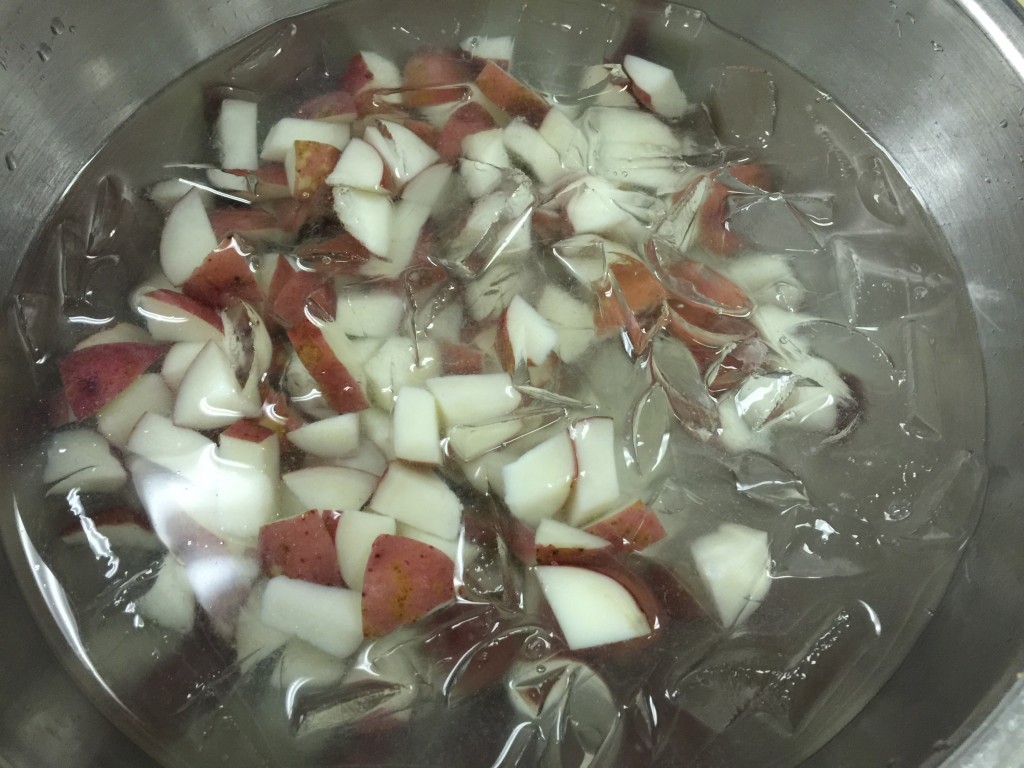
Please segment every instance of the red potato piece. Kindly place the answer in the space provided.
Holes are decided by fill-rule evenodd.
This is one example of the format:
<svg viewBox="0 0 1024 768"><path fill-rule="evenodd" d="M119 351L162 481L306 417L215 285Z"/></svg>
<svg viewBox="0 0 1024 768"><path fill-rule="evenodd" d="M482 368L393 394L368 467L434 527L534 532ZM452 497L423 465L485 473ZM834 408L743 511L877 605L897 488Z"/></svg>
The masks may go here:
<svg viewBox="0 0 1024 768"><path fill-rule="evenodd" d="M756 330L750 321L744 318L738 318L715 314L706 310L695 311L676 303L671 306L666 327L669 333L686 345L703 372L723 355L727 350L756 337Z"/></svg>
<svg viewBox="0 0 1024 768"><path fill-rule="evenodd" d="M255 238L275 240L280 240L282 229L277 218L273 213L262 208L254 207L245 208L222 208L213 210L209 214L210 222L218 242L222 242L231 235L240 234Z"/></svg>
<svg viewBox="0 0 1024 768"><path fill-rule="evenodd" d="M721 255L731 255L740 250L744 244L741 236L729 228L727 220L729 188L719 181L714 181L698 213L700 232L700 244L708 250ZM764 165L747 163L729 167L728 172L734 177L745 184L768 191L772 190L774 186L770 172Z"/></svg>
<svg viewBox="0 0 1024 768"><path fill-rule="evenodd" d="M131 342L119 342L90 347L73 351L64 357L58 366L67 402L76 419L84 419L94 414L118 395L163 356L166 350L165 346Z"/></svg>
<svg viewBox="0 0 1024 768"><path fill-rule="evenodd" d="M440 131L429 123L424 121L419 120L405 119L400 122L403 125L429 146L436 149L440 136ZM393 190L397 187L393 180L391 184L388 188Z"/></svg>
<svg viewBox="0 0 1024 768"><path fill-rule="evenodd" d="M465 83L471 79L471 74L465 60L450 50L428 49L415 53L407 60L403 70L403 101L407 107L422 107L452 102L461 98L463 88L447 89L437 87Z"/></svg>
<svg viewBox="0 0 1024 768"><path fill-rule="evenodd" d="M483 372L483 352L476 346L469 344L464 344L442 341L439 345L443 374L448 375L461 375L478 374Z"/></svg>
<svg viewBox="0 0 1024 768"><path fill-rule="evenodd" d="M691 259L683 259L669 265L665 271L670 276L669 281L673 299L695 309L703 309L712 314L736 317L748 317L753 310L754 304L746 292L719 272L707 265Z"/></svg>
<svg viewBox="0 0 1024 768"><path fill-rule="evenodd" d="M297 252L298 256L303 258L316 257L329 257L331 261L330 270L333 274L347 272L349 268L356 268L369 260L373 254L350 233L346 232L323 240L307 242L300 246Z"/></svg>
<svg viewBox="0 0 1024 768"><path fill-rule="evenodd" d="M47 397L45 405L46 405L47 424L51 429L55 429L75 421L75 416L68 402L67 393L62 389Z"/></svg>
<svg viewBox="0 0 1024 768"><path fill-rule="evenodd" d="M333 539L320 512L310 510L296 517L278 521L262 526L259 535L259 550L263 573L270 577L282 575L326 586L343 586L342 580Z"/></svg>
<svg viewBox="0 0 1024 768"><path fill-rule="evenodd" d="M543 243L551 243L570 238L573 234L573 226L562 210L550 210L542 208L536 208L532 214L531 221L533 232L537 239Z"/></svg>
<svg viewBox="0 0 1024 768"><path fill-rule="evenodd" d="M221 243L192 274L181 288L185 295L208 306L220 309L228 306L238 299L258 306L263 298L249 262L235 238L229 238Z"/></svg>
<svg viewBox="0 0 1024 768"><path fill-rule="evenodd" d="M303 422L295 415L288 403L287 396L272 390L264 392L261 418L259 422L260 426L272 431L278 435L282 452L288 447L287 432L302 426Z"/></svg>
<svg viewBox="0 0 1024 768"><path fill-rule="evenodd" d="M623 300L633 316L640 317L660 309L668 297L667 290L643 263L635 259L626 259L611 263L609 269L617 284ZM628 320L624 312L619 299L613 291L600 295L598 307L595 313L595 325L599 331L607 331L622 327Z"/></svg>
<svg viewBox="0 0 1024 768"><path fill-rule="evenodd" d="M342 89L352 94L358 94L362 91L373 88L399 88L401 76L397 68L391 61L371 52L361 51L352 56L339 79L339 83Z"/></svg>
<svg viewBox="0 0 1024 768"><path fill-rule="evenodd" d="M405 537L384 534L378 537L374 542L366 568L362 596L363 630L366 637L381 636L402 625L414 622L438 606L454 599L454 563L448 556L433 547Z"/></svg>
<svg viewBox="0 0 1024 768"><path fill-rule="evenodd" d="M305 200L297 200L293 198L275 200L273 204L273 212L282 231L291 234L296 234L306 226L310 224L325 220L334 220L333 200L330 188L326 185L321 185L313 196Z"/></svg>
<svg viewBox="0 0 1024 768"><path fill-rule="evenodd" d="M583 530L602 538L619 548L635 551L642 550L664 538L666 534L665 530L657 516L648 506L637 500L628 506L588 526Z"/></svg>
<svg viewBox="0 0 1024 768"><path fill-rule="evenodd" d="M321 187L337 163L341 153L338 148L321 142L301 140L294 142L295 156L295 176L293 194L296 199L302 201L311 199Z"/></svg>
<svg viewBox="0 0 1024 768"><path fill-rule="evenodd" d="M224 430L221 434L226 437L229 437L250 442L257 444L261 443L272 435L274 431L258 422L250 419L240 419Z"/></svg>
<svg viewBox="0 0 1024 768"><path fill-rule="evenodd" d="M173 290L163 289L156 289L145 294L145 297L155 302L161 302L172 307L182 310L184 314L193 316L204 322L222 334L224 330L223 320L215 309L188 296Z"/></svg>
<svg viewBox="0 0 1024 768"><path fill-rule="evenodd" d="M293 269L285 260L281 260L276 270L283 271L279 284L275 285L279 279L276 273L271 285L272 314L286 327L305 321L307 305L316 304L317 313L325 317L333 317L336 305L336 293L330 275L311 271Z"/></svg>
<svg viewBox="0 0 1024 768"><path fill-rule="evenodd" d="M335 540L340 519L343 513L336 510L323 510L321 513L325 527L332 540L332 547Z"/></svg>
<svg viewBox="0 0 1024 768"><path fill-rule="evenodd" d="M470 135L495 128L496 124L493 118L482 105L476 102L471 102L460 107L450 116L441 130L437 141L436 148L444 161L452 164L461 156L463 139Z"/></svg>
<svg viewBox="0 0 1024 768"><path fill-rule="evenodd" d="M227 170L228 173L249 178L254 182L251 186L251 195L245 195L257 200L273 200L292 197L288 184L287 175L283 164L278 162L261 164L255 171L245 170ZM217 211L212 211L211 215L216 215Z"/></svg>
<svg viewBox="0 0 1024 768"><path fill-rule="evenodd" d="M336 90L310 99L302 103L297 109L294 116L301 119L332 119L355 120L357 111L355 98L348 90Z"/></svg>
<svg viewBox="0 0 1024 768"><path fill-rule="evenodd" d="M157 548L160 543L153 530L148 518L141 509L119 505L85 516L77 517L62 529L60 536L65 543L74 545L88 541L90 529L104 536L115 548L134 545L146 548Z"/></svg>
<svg viewBox="0 0 1024 768"><path fill-rule="evenodd" d="M340 414L362 411L369 407L369 403L358 382L336 356L319 329L306 318L288 329L288 335L298 357L317 383L329 406Z"/></svg>
<svg viewBox="0 0 1024 768"><path fill-rule="evenodd" d="M541 96L516 79L492 61L487 61L476 80L476 84L484 95L512 117L521 117L534 128L538 128L549 110L549 105Z"/></svg>
<svg viewBox="0 0 1024 768"><path fill-rule="evenodd" d="M619 655L641 650L657 637L669 620L692 621L702 618L705 614L697 602L670 568L658 562L631 552L615 551L611 548L591 549L569 548L538 548L538 564L572 566L592 570L613 579L628 591L644 614L652 630L650 634L633 640L580 650L575 653L583 659L599 659L610 654Z"/></svg>

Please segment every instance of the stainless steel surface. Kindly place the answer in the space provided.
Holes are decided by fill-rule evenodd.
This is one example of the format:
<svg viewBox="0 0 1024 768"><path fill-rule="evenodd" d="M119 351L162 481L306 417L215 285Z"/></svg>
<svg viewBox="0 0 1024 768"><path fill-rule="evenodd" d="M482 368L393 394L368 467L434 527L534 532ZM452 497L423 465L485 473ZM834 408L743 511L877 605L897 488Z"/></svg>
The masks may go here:
<svg viewBox="0 0 1024 768"><path fill-rule="evenodd" d="M1024 509L1024 465L1018 447L1024 419L1018 376L1024 368L1024 346L1020 252L1024 232L1024 30L1015 5L989 0L695 0L716 22L767 49L834 95L890 152L941 229L963 269L976 310L986 364L991 477L984 515L949 594L907 661L865 712L808 764L818 766L910 766L941 763L972 768L1024 767L1024 685L1018 682L1024 648ZM221 48L277 18L320 5L306 0L140 3L127 0L100 0L90 3L8 1L0 6L0 284L7 285L47 210L115 127L162 87ZM0 553L0 692L0 764L14 768L147 766L153 763L109 724L62 669L31 618L9 566ZM0 355L0 391L5 393L3 430L10 443L26 438L15 419L19 389Z"/></svg>

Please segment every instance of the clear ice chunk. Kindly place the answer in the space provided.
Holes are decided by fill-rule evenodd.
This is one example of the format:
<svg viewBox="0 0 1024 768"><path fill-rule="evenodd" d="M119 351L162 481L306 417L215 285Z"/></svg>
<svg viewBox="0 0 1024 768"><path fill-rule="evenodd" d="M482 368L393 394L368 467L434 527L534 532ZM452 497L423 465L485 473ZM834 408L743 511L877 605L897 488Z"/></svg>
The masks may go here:
<svg viewBox="0 0 1024 768"><path fill-rule="evenodd" d="M581 75L587 65L600 63L604 60L607 46L617 31L619 17L612 5L594 5L583 0L572 0L561 4L556 8L545 3L524 2L515 33L511 73L529 86L555 97L571 95L577 91Z"/></svg>
<svg viewBox="0 0 1024 768"><path fill-rule="evenodd" d="M766 251L808 253L814 253L822 249L827 230L832 224L832 197L818 197L806 195L790 195L782 193L766 193L755 197L748 195L730 195L727 204L727 221L730 228L742 236L747 243Z"/></svg>
<svg viewBox="0 0 1024 768"><path fill-rule="evenodd" d="M236 87L273 91L294 84L295 79L305 71L324 72L326 68L320 46L308 38L296 23L283 23L269 28L264 32L263 37L226 70L227 81Z"/></svg>
<svg viewBox="0 0 1024 768"><path fill-rule="evenodd" d="M970 534L975 518L969 513L976 508L986 480L986 469L973 452L961 448L929 471L927 481L917 489L912 498L905 499L901 511L887 514L888 523L884 530L887 538L892 535L924 541L960 541Z"/></svg>
<svg viewBox="0 0 1024 768"><path fill-rule="evenodd" d="M913 262L891 237L868 235L864 236L845 236L832 238L828 244L835 266L838 288L847 319L855 328L876 329L909 315L914 288L926 284L921 276L900 266Z"/></svg>
<svg viewBox="0 0 1024 768"><path fill-rule="evenodd" d="M776 114L776 101L775 84L771 74L763 70L749 67L734 66L721 69L714 80L713 91L714 95L712 113L721 140L727 144L755 147L765 147L774 133Z"/></svg>
<svg viewBox="0 0 1024 768"><path fill-rule="evenodd" d="M772 539L773 552L771 572L773 578L794 578L817 579L855 576L869 572L880 564L879 538L877 530L865 520L829 509L818 510L808 505L796 505L784 514L778 530L783 532Z"/></svg>
<svg viewBox="0 0 1024 768"><path fill-rule="evenodd" d="M781 466L769 457L755 454L748 454L740 457L732 468L737 491L746 497L772 507L782 512L797 505L810 504L803 481L789 470Z"/></svg>
<svg viewBox="0 0 1024 768"><path fill-rule="evenodd" d="M932 341L935 337L935 331L931 324L925 320L913 319L903 327L901 336L904 349L906 372L906 419L899 424L902 431L910 437L930 441L941 441L944 429L941 400L938 383L938 368Z"/></svg>
<svg viewBox="0 0 1024 768"><path fill-rule="evenodd" d="M118 237L124 233L131 226L132 220L134 198L131 191L120 177L113 175L105 175L97 185L90 218L86 251L90 258L114 253Z"/></svg>
<svg viewBox="0 0 1024 768"><path fill-rule="evenodd" d="M655 383L637 400L630 414L629 422L630 454L637 471L642 475L651 475L659 469L668 454L670 444L672 421L672 411L668 396L663 386Z"/></svg>
<svg viewBox="0 0 1024 768"><path fill-rule="evenodd" d="M687 431L705 440L718 426L718 414L717 405L707 391L700 368L689 350L677 341L660 336L655 339L652 345L651 368L655 382L663 387L675 417Z"/></svg>

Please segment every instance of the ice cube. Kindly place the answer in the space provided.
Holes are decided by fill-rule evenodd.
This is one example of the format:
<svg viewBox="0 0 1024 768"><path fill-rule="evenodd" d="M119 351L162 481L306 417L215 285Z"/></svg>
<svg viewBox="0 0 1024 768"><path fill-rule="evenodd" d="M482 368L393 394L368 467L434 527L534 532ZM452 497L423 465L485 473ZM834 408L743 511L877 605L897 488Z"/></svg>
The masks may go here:
<svg viewBox="0 0 1024 768"><path fill-rule="evenodd" d="M542 3L523 3L515 34L511 73L533 88L557 97L575 93L583 69L588 62L599 62L604 59L607 44L614 34L618 23L618 16L613 6L594 6L584 0L570 0L555 8Z"/></svg>
<svg viewBox="0 0 1024 768"><path fill-rule="evenodd" d="M123 236L132 223L135 204L134 196L130 189L120 177L109 173L101 179L96 187L88 231L87 253L92 257L114 253L119 235Z"/></svg>
<svg viewBox="0 0 1024 768"><path fill-rule="evenodd" d="M825 231L832 223L832 198L826 196L790 195L779 193L766 193L761 195L731 194L727 201L727 221L730 229L741 235L746 242L763 250L785 252L814 253L821 249Z"/></svg>
<svg viewBox="0 0 1024 768"><path fill-rule="evenodd" d="M655 381L663 387L675 416L687 431L704 438L714 431L718 424L717 405L707 392L700 369L689 350L676 340L658 336L652 344L651 370Z"/></svg>
<svg viewBox="0 0 1024 768"><path fill-rule="evenodd" d="M672 412L668 396L663 386L655 383L637 399L629 416L628 428L629 432L629 450L636 469L641 475L650 475L660 468L668 453L670 442L672 422Z"/></svg>

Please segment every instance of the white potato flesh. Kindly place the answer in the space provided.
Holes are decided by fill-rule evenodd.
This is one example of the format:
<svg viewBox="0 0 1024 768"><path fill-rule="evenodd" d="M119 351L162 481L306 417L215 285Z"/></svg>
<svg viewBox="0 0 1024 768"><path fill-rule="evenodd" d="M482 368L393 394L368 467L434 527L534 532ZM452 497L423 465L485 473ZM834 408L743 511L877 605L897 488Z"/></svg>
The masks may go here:
<svg viewBox="0 0 1024 768"><path fill-rule="evenodd" d="M264 593L260 618L267 626L297 637L326 652L341 658L347 657L356 651L363 642L361 597L359 593L345 588L324 586L280 576L269 579Z"/></svg>
<svg viewBox="0 0 1024 768"><path fill-rule="evenodd" d="M352 590L361 591L363 584L367 562L374 542L380 535L395 535L397 531L396 522L393 518L374 513L355 510L344 510L339 520L335 538L337 555L342 575L347 586Z"/></svg>
<svg viewBox="0 0 1024 768"><path fill-rule="evenodd" d="M587 569L565 566L536 566L535 570L544 595L550 605L570 651L624 641L648 635L651 629L646 617L628 591L612 578Z"/></svg>
<svg viewBox="0 0 1024 768"><path fill-rule="evenodd" d="M397 461L390 464L368 504L370 509L448 540L453 540L458 537L461 523L462 504L458 497L441 478L431 471L417 469Z"/></svg>
<svg viewBox="0 0 1024 768"><path fill-rule="evenodd" d="M723 524L715 531L698 538L692 546L692 554L699 573L714 602L723 626L732 627L740 624L759 607L772 584L768 569L770 558L767 533L737 524Z"/></svg>

